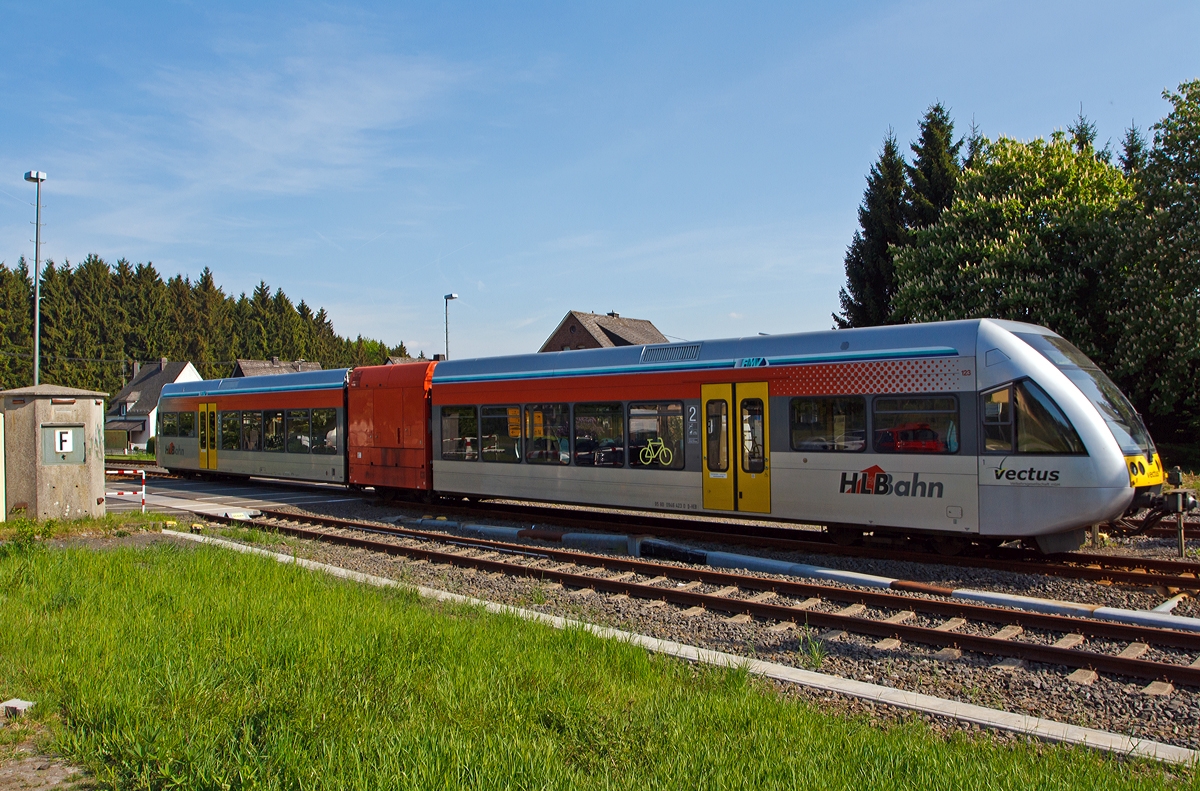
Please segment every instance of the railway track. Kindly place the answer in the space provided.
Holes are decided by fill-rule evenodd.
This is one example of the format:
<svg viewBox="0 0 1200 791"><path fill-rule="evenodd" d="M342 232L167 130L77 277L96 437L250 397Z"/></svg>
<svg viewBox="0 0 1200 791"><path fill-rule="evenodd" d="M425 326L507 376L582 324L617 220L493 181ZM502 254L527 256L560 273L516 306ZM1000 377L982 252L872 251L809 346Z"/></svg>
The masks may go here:
<svg viewBox="0 0 1200 791"><path fill-rule="evenodd" d="M438 503L420 507L448 516L541 522L608 532L636 532L667 538L761 547L815 554L979 568L1027 574L1039 574L1094 581L1181 590L1200 590L1200 562L1149 558L1122 557L1080 552L1066 553L1048 557L1020 549L1000 548L985 556L971 555L945 556L937 553L870 545L841 546L828 541L799 537L803 533L817 534L795 528L721 522L643 514L633 514L482 501L471 505Z"/></svg>
<svg viewBox="0 0 1200 791"><path fill-rule="evenodd" d="M955 658L961 650L996 657L1010 663L1021 660L1073 668L1082 673L1103 673L1167 684L1200 687L1200 634L978 605L937 598L950 592L919 585L918 595L869 591L799 582L532 545L461 537L437 531L383 526L349 520L268 510L257 521L214 520L265 529L289 536L399 556L415 561L475 569L485 573L536 578L583 592L599 592L685 607L684 616L716 611L736 618L772 621L774 632L805 626L826 630L824 638L847 632L879 638L874 647L884 652L911 643L940 648L942 658ZM1114 654L1082 647L1090 640L1124 647ZM909 623L924 620L930 625Z"/></svg>
<svg viewBox="0 0 1200 791"><path fill-rule="evenodd" d="M606 532L634 532L668 538L768 548L814 554L943 565L1070 578L1109 584L1125 584L1174 590L1200 591L1200 561L1126 557L1084 552L1064 553L1048 557L1023 549L1001 547L982 554L945 555L877 541L861 545L842 546L818 537L823 534L794 527L738 523L660 515L489 501L468 502L443 500L415 507L447 516L539 522ZM146 471L148 480L176 477L165 473ZM1200 537L1200 525L1196 525L1196 537ZM287 482L273 482L286 486Z"/></svg>

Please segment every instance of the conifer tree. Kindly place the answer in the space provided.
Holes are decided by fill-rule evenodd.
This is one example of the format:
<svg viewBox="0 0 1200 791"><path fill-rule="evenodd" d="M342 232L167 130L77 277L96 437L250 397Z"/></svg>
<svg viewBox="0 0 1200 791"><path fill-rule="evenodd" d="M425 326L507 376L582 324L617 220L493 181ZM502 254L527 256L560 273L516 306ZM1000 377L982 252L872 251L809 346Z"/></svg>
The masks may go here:
<svg viewBox="0 0 1200 791"><path fill-rule="evenodd" d="M12 270L0 263L0 381L6 388L32 382L32 339L33 287L28 267L23 256Z"/></svg>
<svg viewBox="0 0 1200 791"><path fill-rule="evenodd" d="M151 263L133 265L123 259L111 266L96 255L90 255L79 265L47 263L42 271L42 382L116 393L132 374L133 362L154 363L159 357L193 362L204 377L228 376L237 358L307 359L328 368L385 363L388 354L407 355L403 342L390 349L384 342L360 337L352 340L338 336L323 308L314 312L303 300L296 306L280 288L273 293L264 281L251 296L229 297L216 283L212 272L206 268L195 282L180 274L165 282ZM23 257L12 270L0 261L0 387L9 388L32 384L33 283Z"/></svg>
<svg viewBox="0 0 1200 791"><path fill-rule="evenodd" d="M890 130L878 161L871 169L859 214L860 229L856 232L845 256L846 285L840 292L842 312L833 316L837 328L876 326L892 322L892 303L896 285L891 246L903 245L906 235L904 220L905 164L894 135Z"/></svg>
<svg viewBox="0 0 1200 791"><path fill-rule="evenodd" d="M1118 158L1119 165L1127 178L1134 178L1145 168L1147 157L1147 151L1146 142L1136 125L1131 123L1131 126L1127 129L1122 142L1122 152Z"/></svg>
<svg viewBox="0 0 1200 791"><path fill-rule="evenodd" d="M929 107L920 123L920 139L911 145L914 157L912 165L907 167L909 188L906 198L908 205L908 223L911 228L922 228L935 224L943 211L951 205L961 170L959 154L963 141L953 142L954 127L946 109L940 101Z"/></svg>

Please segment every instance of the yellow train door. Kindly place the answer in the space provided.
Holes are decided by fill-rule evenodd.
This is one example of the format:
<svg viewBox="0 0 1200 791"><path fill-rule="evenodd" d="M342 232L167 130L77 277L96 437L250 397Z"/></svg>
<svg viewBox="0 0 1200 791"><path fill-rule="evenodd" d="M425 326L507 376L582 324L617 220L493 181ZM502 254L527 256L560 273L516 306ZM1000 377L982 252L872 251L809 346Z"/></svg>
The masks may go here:
<svg viewBox="0 0 1200 791"><path fill-rule="evenodd" d="M736 511L735 485L737 465L733 463L734 456L733 386L729 384L702 385L702 401L701 408L704 415L705 434L702 449L703 505L705 509Z"/></svg>
<svg viewBox="0 0 1200 791"><path fill-rule="evenodd" d="M705 433L702 456L703 503L705 509L761 513L771 513L768 384L752 383L702 385L702 408L705 418Z"/></svg>
<svg viewBox="0 0 1200 791"><path fill-rule="evenodd" d="M200 403L199 408L198 437L199 454L199 465L201 469L217 469L217 412L215 403Z"/></svg>
<svg viewBox="0 0 1200 791"><path fill-rule="evenodd" d="M737 453L738 468L737 473L737 511L763 513L771 513L770 455L769 442L770 433L768 383L740 383L734 386L734 394L737 405L737 424L738 428Z"/></svg>

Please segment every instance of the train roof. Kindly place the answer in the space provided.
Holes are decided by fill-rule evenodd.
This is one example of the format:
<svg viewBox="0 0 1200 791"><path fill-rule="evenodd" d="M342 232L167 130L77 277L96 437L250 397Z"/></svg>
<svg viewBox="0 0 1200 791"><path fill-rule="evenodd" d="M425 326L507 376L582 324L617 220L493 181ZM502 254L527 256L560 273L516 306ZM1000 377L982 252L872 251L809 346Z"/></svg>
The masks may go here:
<svg viewBox="0 0 1200 791"><path fill-rule="evenodd" d="M433 378L435 384L487 380L537 378L680 370L697 370L922 357L974 356L980 324L991 323L1005 330L1053 334L1041 326L1003 320L975 319L967 320L696 341L596 349L576 350L438 362Z"/></svg>
<svg viewBox="0 0 1200 791"><path fill-rule="evenodd" d="M161 398L180 397L200 397L216 395L303 391L342 388L349 369L342 368L298 373L229 378L167 384L162 387Z"/></svg>

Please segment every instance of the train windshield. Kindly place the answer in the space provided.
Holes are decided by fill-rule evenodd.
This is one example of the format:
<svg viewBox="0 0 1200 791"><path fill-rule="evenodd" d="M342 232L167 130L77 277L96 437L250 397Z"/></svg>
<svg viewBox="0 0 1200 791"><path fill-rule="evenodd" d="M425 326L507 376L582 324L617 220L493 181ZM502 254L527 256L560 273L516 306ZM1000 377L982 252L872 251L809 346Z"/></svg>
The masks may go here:
<svg viewBox="0 0 1200 791"><path fill-rule="evenodd" d="M1151 461L1156 450L1137 412L1115 384L1080 350L1061 337L1027 333L1014 333L1040 353L1063 372L1099 410L1125 455L1143 455Z"/></svg>

